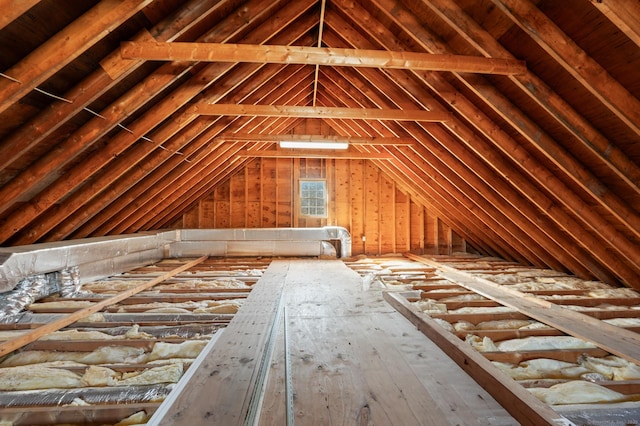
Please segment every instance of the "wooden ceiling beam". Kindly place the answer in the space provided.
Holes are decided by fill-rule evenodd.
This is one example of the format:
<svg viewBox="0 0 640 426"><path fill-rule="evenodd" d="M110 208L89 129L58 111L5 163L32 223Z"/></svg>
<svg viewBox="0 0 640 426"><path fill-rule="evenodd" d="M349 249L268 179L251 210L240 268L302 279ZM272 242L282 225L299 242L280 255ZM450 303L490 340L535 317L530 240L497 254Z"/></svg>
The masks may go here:
<svg viewBox="0 0 640 426"><path fill-rule="evenodd" d="M484 101L491 108L531 143L539 152L565 172L568 177L585 191L596 201L640 239L640 216L625 202L618 197L573 156L568 152L499 91L480 76L465 74L456 74L457 78ZM449 52L449 48L441 42L418 22L413 14L400 8L392 0L372 0L386 8L391 8L394 12L389 12L391 19L395 19L417 42L427 46L431 46L439 52ZM635 189L640 192L640 186L636 185Z"/></svg>
<svg viewBox="0 0 640 426"><path fill-rule="evenodd" d="M9 183L0 189L0 199L5 200L0 206L0 212L7 210L14 201L24 196L41 180L46 180L83 152L90 146L127 118L132 113L191 69L193 64L181 63L169 63L162 66L124 94L109 106L100 111L100 116L91 119L48 153L35 162ZM125 149L153 127L131 127L130 132L125 131L113 138L110 147L116 151L102 155L102 161L106 161L118 154L118 149ZM227 38L236 31L237 21L233 19L229 21L225 21L210 31L214 34ZM176 91L183 94L183 98L175 97L175 101L188 97L181 102L186 102L199 93L195 84L188 93L184 89ZM175 111L180 104L165 101L165 116ZM217 73L221 75L232 67L228 66L217 69ZM210 81L213 77L215 67L209 67L210 75L205 75ZM86 168L88 174L94 172L100 168L94 164L92 168ZM49 119L56 120L58 115L53 114ZM83 176L78 182L84 182L88 176ZM201 88L206 87L206 83L199 82ZM98 155L92 161L101 161Z"/></svg>
<svg viewBox="0 0 640 426"><path fill-rule="evenodd" d="M163 145L169 152L157 149L149 144L155 155L144 155L134 152L118 158L118 162L124 162L131 165L138 164L126 173L128 184L118 183L118 190L109 185L109 192L114 195L106 199L102 194L88 201L89 205L85 205L62 225L56 226L56 232L48 235L49 240L66 238L65 233L78 229L74 234L74 238L82 238L93 234L98 226L109 220L113 222L115 217L119 215L122 210L134 205L139 206L139 202L142 196L156 190L162 190L163 185L169 185L173 181L162 176L169 176L180 163L189 159L193 154L202 148L234 121L229 117L225 117L223 121L212 117L199 117L180 134L180 138L184 138L184 143L180 142L176 144L176 137ZM269 67L263 67L258 72L253 74L254 86L242 86L243 90L233 95L232 99L243 99L262 85L257 82L275 80L284 83L290 78L295 78L296 73L287 72L285 78L274 77L270 79L280 66L273 65ZM97 179L107 183L115 181L109 176L112 172L109 168ZM203 125L212 126L201 135L197 128ZM178 150L184 152L184 158L169 153ZM163 142L158 140L159 135L153 134L152 139L157 142ZM171 155L166 162L158 161L167 155ZM92 193L86 193L85 198L89 199ZM225 123L220 129L218 123ZM140 170L147 170L141 175ZM86 221L90 222L81 226Z"/></svg>
<svg viewBox="0 0 640 426"><path fill-rule="evenodd" d="M255 142L259 141L278 142L283 140L301 142L321 141L332 142L347 142L351 145L382 145L405 146L413 144L415 142L409 138L393 137L360 137L333 135L312 135L290 134L251 134L247 133L239 134L224 134L219 136L218 139L228 142Z"/></svg>
<svg viewBox="0 0 640 426"><path fill-rule="evenodd" d="M381 146L359 145L357 149L364 152L393 152L396 161L373 161L381 168L404 184L428 199L427 205L437 206L436 210L441 218L463 232L469 229L475 222L475 232L482 234L482 238L470 239L486 251L506 258L513 259L511 255L497 244L502 238L487 226L480 230L478 225L477 218L462 208L456 192L441 192L434 189L438 187L439 182L434 181L417 166L411 167L411 158L408 164L398 158L404 159L400 150L392 150ZM378 105L388 105L391 100L375 96L375 90L382 90L389 89L389 82L375 82L371 79L352 80L348 81L337 75L350 73L349 69L336 69L327 69L323 71L326 76L325 98L324 103L334 106L339 105L346 105L353 107L374 103ZM353 122L341 119L339 123L334 121L336 127L341 127L342 131L348 134L358 134L362 131L366 134L378 133L383 135L388 133L405 134L403 128L413 123L386 123L371 121L363 121ZM375 70L359 70L371 74L380 74ZM354 129L348 125L355 124L360 125L361 129ZM376 86L374 90L368 86Z"/></svg>
<svg viewBox="0 0 640 426"><path fill-rule="evenodd" d="M183 164L176 168L169 166L161 166L162 173L167 176L177 176L173 179L162 177L160 184L146 185L147 178L135 187L146 186L142 193L138 191L133 197L136 201L136 208L132 209L127 203L123 204L123 214L115 210L114 218L107 217L107 223L98 230L98 234L102 233L125 232L130 229L140 230L135 226L143 226L145 217L152 211L158 211L157 199L183 201L185 197L189 197L198 185L194 184L192 180L205 179L212 167L220 150L215 153L207 151L212 158L200 157L193 159L193 163ZM291 73L291 68L286 70L278 65L269 65L263 68L253 64L243 64L238 68L260 68L261 74L256 76L251 86L241 85L231 94L227 95L228 100L237 101L247 100L254 101L273 101L278 99L284 94L296 94L295 85L300 81L308 87L311 83L311 76L306 74L301 66L297 73ZM226 130L243 127L252 120L248 118L241 118L237 121L230 120L230 116L225 118L229 124ZM214 138L223 130L217 128L210 132L193 143L203 143ZM222 95L227 91L222 88L226 85L222 84L214 86L211 90L220 90ZM276 73L267 71L263 69L282 68L282 72ZM273 83L279 89L275 91L269 88ZM305 83L298 74L308 79ZM175 173L180 170L186 170L180 174ZM190 180L190 184L184 184L186 180ZM213 93L208 93L209 97L213 97ZM235 151L243 147L234 147ZM200 165L208 162L208 165ZM265 98L264 92L268 93ZM117 221L118 217L123 220Z"/></svg>
<svg viewBox="0 0 640 426"><path fill-rule="evenodd" d="M569 104L543 81L531 72L508 78L552 117L571 134L575 137L576 142L602 161L604 165L623 181L629 189L640 195L640 166L628 158L624 152L610 142ZM429 8L448 24L462 37L481 54L494 57L512 57L511 53L506 49L491 35L457 5L447 0L421 1L424 6ZM614 7L618 7L618 1L606 2ZM603 2L595 1L595 6L604 5ZM621 4L625 1L636 4L634 0L622 0Z"/></svg>
<svg viewBox="0 0 640 426"><path fill-rule="evenodd" d="M532 3L528 0L491 0L502 11L560 65L637 135L640 136L640 101L636 98L601 66L582 49Z"/></svg>
<svg viewBox="0 0 640 426"><path fill-rule="evenodd" d="M141 66L145 62L120 59L119 50L114 50L103 62L109 62L111 68L118 68L117 77L108 73L101 67L85 78L64 94L62 98L73 101L69 103L59 100L55 101L27 123L5 138L0 146L0 169L7 167L24 154L37 145L78 114L90 114L85 109L100 96L117 85L125 78ZM150 36L156 40L171 41L191 30L203 20L219 9L214 3L221 4L216 0L193 0L178 11L157 24L150 31L142 30L133 39L142 39Z"/></svg>
<svg viewBox="0 0 640 426"><path fill-rule="evenodd" d="M208 87L212 85L221 78L230 70L234 68L232 64L208 64L191 78L187 84L183 84L128 126L130 131L121 131L111 139L109 144L105 146L97 153L81 163L62 178L55 181L39 194L23 206L20 212L14 212L7 217L0 226L0 241L6 241L37 217L41 215L58 200L85 183L103 167L164 120ZM115 107L107 110L104 114L129 114L128 104L138 105L137 109L154 96L157 91L148 91L148 85L157 86L159 81L165 85L157 90L163 89L168 82L187 70L184 64L172 63L164 66L175 67L176 71L157 72L152 74L122 97L128 99L125 105L119 99L114 103ZM264 41L263 37L271 37L272 25L272 21L267 25L260 26L246 37L248 42ZM52 165L45 164L47 159L56 164L67 159L62 145L56 148L65 154L48 155L40 159L37 164L39 168L51 170ZM85 134L86 124L78 131L80 140L93 137L97 131L106 133L104 120L97 118L87 124L98 126L96 130ZM287 13L281 16L283 23L294 20L306 10L306 4L296 2L296 7L287 9ZM81 151L84 146L79 144L77 138L70 138L64 147L69 150ZM291 26L291 32L286 36L297 38L308 30L307 22L300 21L300 34L296 34ZM183 126L197 117L186 114L182 117L189 117L186 122L177 123ZM230 77L240 79L242 74L235 73ZM29 169L23 175L30 180ZM255 69L261 65L246 64ZM6 191L7 185L0 190ZM227 31L222 31L222 35L226 35ZM14 179L13 184L20 183Z"/></svg>
<svg viewBox="0 0 640 426"><path fill-rule="evenodd" d="M174 154L182 151L185 146L206 129L202 128L203 121L198 121L191 125L188 118L176 118L155 131L149 135L153 143L140 143L135 145L111 163L110 167L102 171L92 180L91 185L85 185L66 198L64 208L43 216L31 223L27 230L13 240L19 244L27 244L38 240L54 227L60 228L61 223L72 214L71 222L64 227L64 231L78 227L87 220L90 213L97 213L95 202L92 209L88 208L85 204L99 193L112 186L120 178L126 175L128 180L122 183L119 189L112 188L111 197L115 191L120 196L128 188L138 182L155 167L160 167L165 160L174 155L182 162L184 156ZM268 81L276 70L272 69L265 70L259 69L254 65L248 65L246 70L238 69L233 78L224 79L214 88L221 93L209 93L209 96L215 96L219 98L226 92L222 88L229 84L227 80L235 81L236 86L241 86L240 82L249 77L255 78L253 89L247 88L250 92L260 87L259 80ZM54 233L48 236L48 240L54 241L60 237L59 233ZM212 125L216 120L204 120L204 124ZM181 123L189 122L188 126L181 129ZM263 75L257 75L261 70ZM240 95L239 100L244 99ZM74 214L77 210L80 214Z"/></svg>
<svg viewBox="0 0 640 426"><path fill-rule="evenodd" d="M27 11L34 6L38 4L42 0L0 0L0 11L3 11L0 15L0 29L1 29L8 25Z"/></svg>
<svg viewBox="0 0 640 426"><path fill-rule="evenodd" d="M590 0L594 7L598 9L622 32L640 48L640 3L634 0Z"/></svg>
<svg viewBox="0 0 640 426"><path fill-rule="evenodd" d="M47 79L72 61L135 14L154 1L152 0L102 0L94 7L49 39L18 63L3 73L20 82L19 83L0 76L0 114L8 108Z"/></svg>
<svg viewBox="0 0 640 426"><path fill-rule="evenodd" d="M433 182L419 187L441 186L444 194L464 194L455 196L459 201L463 196L473 200L476 206L470 209L475 217L478 213L478 209L487 213L491 217L500 219L491 223L491 229L504 228L515 240L510 240L510 245L522 253L530 253L529 261L540 266L547 266L558 269L563 269L560 259L571 265L584 276L590 276L587 269L574 259L568 257L561 247L543 233L550 229L539 229L537 223L530 222L523 214L531 205L524 198L514 206L508 202L514 196L503 196L514 192L500 178L479 162L477 158L463 148L455 150L455 157L438 142L428 139L416 125L408 123L403 126L419 143L413 146L416 155L405 155L405 150L388 150L397 156L402 154L404 163L416 163L417 167L429 176ZM369 76L364 76L361 81L336 81L335 86L329 88L328 93L334 94L344 100L346 96L337 95L343 87L356 87L363 91L367 91L367 84L382 85ZM431 124L427 130L438 137L438 141L449 137L439 126ZM389 80L386 87L380 87L387 93L395 93ZM484 167L484 180L478 179L478 168ZM542 248L551 245L550 254ZM456 187L445 186L449 180ZM540 216L537 212L530 211L532 216ZM446 143L450 150L453 143ZM494 206L503 206L499 211ZM336 76L331 80L339 80Z"/></svg>
<svg viewBox="0 0 640 426"><path fill-rule="evenodd" d="M121 43L121 56L126 59L178 61L274 63L287 64L362 67L439 71L449 71L506 75L526 73L526 66L523 61L512 59L488 58L477 56L449 55L436 55L409 51L398 52L379 50L349 49L300 46L260 45L216 43L147 42L131 41Z"/></svg>
<svg viewBox="0 0 640 426"><path fill-rule="evenodd" d="M368 120L426 121L431 122L438 122L452 119L452 115L448 112L438 111L414 110L359 108L338 108L305 106L271 105L227 104L213 104L200 102L190 107L189 112L193 114L206 115L228 115L251 116L285 117L320 118L346 118Z"/></svg>
<svg viewBox="0 0 640 426"><path fill-rule="evenodd" d="M640 274L634 259L640 258L640 247L634 244L630 240L603 217L595 212L579 195L574 192L552 172L530 155L521 145L502 130L471 101L460 94L450 82L437 73L413 72L430 91L438 94L462 116L466 118L466 123L456 118L442 124L454 135L467 143L470 149L474 150L501 175L508 174L512 184L518 191L539 207L540 211L552 218L559 228L574 236L575 240L589 251L611 271L619 275L624 282L632 286ZM385 70L391 76L398 75L398 89L407 91L410 87L414 99L419 100L424 88L398 74L393 70ZM390 40L395 36L387 32L387 37L380 37L381 31L386 32L382 26L375 26L376 20L369 16L365 10L359 10L360 22L366 22L366 31L373 31L381 39ZM357 37L359 45L367 46L369 42L361 37L357 31L343 34L342 40ZM335 23L342 18L334 14L329 22L342 30L350 25L343 21L339 26ZM482 134L492 141L490 148L475 132ZM496 153L496 146L503 154L508 160ZM537 182L545 190L541 191L533 182ZM366 69L354 69L362 74ZM469 128L467 123L471 123L476 130ZM549 193L553 194L554 199L549 198ZM590 233L595 232L597 237ZM563 209L560 204L568 209Z"/></svg>

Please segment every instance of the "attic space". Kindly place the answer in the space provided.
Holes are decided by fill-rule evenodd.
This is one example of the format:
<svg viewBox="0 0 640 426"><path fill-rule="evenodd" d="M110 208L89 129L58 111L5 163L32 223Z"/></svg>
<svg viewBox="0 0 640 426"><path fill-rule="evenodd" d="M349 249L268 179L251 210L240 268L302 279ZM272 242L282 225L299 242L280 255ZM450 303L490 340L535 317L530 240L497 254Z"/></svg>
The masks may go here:
<svg viewBox="0 0 640 426"><path fill-rule="evenodd" d="M640 5L637 0L7 0L0 2L0 425L214 424L579 425L640 424Z"/></svg>

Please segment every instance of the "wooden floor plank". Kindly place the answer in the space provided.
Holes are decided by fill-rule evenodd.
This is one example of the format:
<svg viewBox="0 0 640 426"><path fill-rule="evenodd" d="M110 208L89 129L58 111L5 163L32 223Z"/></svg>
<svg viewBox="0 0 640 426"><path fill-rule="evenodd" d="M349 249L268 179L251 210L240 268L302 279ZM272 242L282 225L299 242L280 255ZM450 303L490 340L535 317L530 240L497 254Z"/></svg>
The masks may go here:
<svg viewBox="0 0 640 426"><path fill-rule="evenodd" d="M407 320L384 300L380 291L364 291L361 278L338 260L274 260L257 284L234 319L225 330L180 394L171 400L171 406L163 410L164 417L151 424L174 425L192 424L235 425L244 424L285 425L288 411L293 413L295 423L302 425L368 425L377 424L420 425L512 425L516 422L493 398ZM294 394L292 406L288 406L286 396L285 351L289 351L291 362L291 386ZM256 423L248 416L250 403L258 395L261 404ZM260 364L269 366L264 389L260 388L259 370ZM273 352L265 358L265 345L273 346Z"/></svg>
<svg viewBox="0 0 640 426"><path fill-rule="evenodd" d="M268 336L275 319L288 269L287 262L272 262L262 277L254 287L241 309L230 323L211 350L203 359L201 365L180 394L171 400L171 406L163 410L166 414L154 424L169 425L195 425L199 424L220 425L239 425L244 424L257 380L257 371L264 354Z"/></svg>
<svg viewBox="0 0 640 426"><path fill-rule="evenodd" d="M435 425L450 424L486 424L489 418L496 425L514 424L514 419L430 341L382 299L380 292L364 292L360 277L340 261L291 261L286 283L284 300L288 321L288 340L292 363L292 384L295 396L293 408L296 424L340 425L369 424ZM277 349L273 359L260 425L284 424L286 413L282 391L284 346Z"/></svg>

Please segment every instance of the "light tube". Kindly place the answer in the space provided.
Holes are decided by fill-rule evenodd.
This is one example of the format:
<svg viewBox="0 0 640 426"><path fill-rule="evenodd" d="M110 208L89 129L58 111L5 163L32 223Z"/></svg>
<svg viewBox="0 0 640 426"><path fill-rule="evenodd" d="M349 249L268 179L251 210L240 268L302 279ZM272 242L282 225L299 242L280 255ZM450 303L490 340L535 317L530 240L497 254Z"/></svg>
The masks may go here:
<svg viewBox="0 0 640 426"><path fill-rule="evenodd" d="M336 142L314 141L279 141L279 147L284 148L323 149L347 149L349 145L348 142Z"/></svg>

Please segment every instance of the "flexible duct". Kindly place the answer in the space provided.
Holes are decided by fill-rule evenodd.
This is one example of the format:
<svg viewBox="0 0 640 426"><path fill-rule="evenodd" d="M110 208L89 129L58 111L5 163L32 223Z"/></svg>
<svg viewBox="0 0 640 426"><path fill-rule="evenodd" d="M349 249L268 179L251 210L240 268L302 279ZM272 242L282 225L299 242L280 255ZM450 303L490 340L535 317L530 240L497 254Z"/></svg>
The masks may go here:
<svg viewBox="0 0 640 426"><path fill-rule="evenodd" d="M14 317L35 301L42 298L58 292L59 289L57 280L49 274L39 274L22 279L12 291L0 294L0 323L5 323L12 322Z"/></svg>

